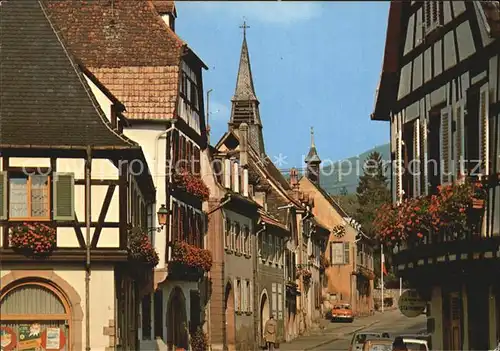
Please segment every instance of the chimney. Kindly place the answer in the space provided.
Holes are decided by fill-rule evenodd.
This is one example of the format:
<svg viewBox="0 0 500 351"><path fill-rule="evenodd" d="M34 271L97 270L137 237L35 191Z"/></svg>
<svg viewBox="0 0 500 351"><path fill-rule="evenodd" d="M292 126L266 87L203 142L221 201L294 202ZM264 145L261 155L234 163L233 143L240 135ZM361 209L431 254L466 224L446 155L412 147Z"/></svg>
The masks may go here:
<svg viewBox="0 0 500 351"><path fill-rule="evenodd" d="M289 181L292 188L297 189L299 185L298 182L298 171L296 168L292 168L290 171L290 181Z"/></svg>
<svg viewBox="0 0 500 351"><path fill-rule="evenodd" d="M239 127L240 149L240 163L242 167L246 167L248 163L248 124L246 123L242 123Z"/></svg>
<svg viewBox="0 0 500 351"><path fill-rule="evenodd" d="M231 160L227 159L225 159L224 162L224 187L230 189L231 187Z"/></svg>
<svg viewBox="0 0 500 351"><path fill-rule="evenodd" d="M175 2L172 0L152 0L153 3L156 10L166 24L175 32L175 20L177 16L175 5Z"/></svg>

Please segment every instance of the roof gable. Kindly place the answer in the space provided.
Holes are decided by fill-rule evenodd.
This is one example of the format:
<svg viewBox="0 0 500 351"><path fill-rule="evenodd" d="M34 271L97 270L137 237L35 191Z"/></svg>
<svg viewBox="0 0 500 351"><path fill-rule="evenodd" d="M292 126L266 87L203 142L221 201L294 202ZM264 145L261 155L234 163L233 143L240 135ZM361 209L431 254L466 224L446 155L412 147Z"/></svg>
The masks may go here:
<svg viewBox="0 0 500 351"><path fill-rule="evenodd" d="M61 39L56 33L40 0L4 1L0 14L0 57L2 76L0 83L0 142L2 147L48 147L85 148L89 146L96 148L122 148L139 147L134 142L112 130L110 125L92 93L81 71L67 51Z"/></svg>
<svg viewBox="0 0 500 351"><path fill-rule="evenodd" d="M322 187L315 183L311 181L306 177L301 177L301 178L298 183L303 182L307 182L311 184L318 192L334 209L337 212L343 217L349 217L349 216L336 200L334 200Z"/></svg>

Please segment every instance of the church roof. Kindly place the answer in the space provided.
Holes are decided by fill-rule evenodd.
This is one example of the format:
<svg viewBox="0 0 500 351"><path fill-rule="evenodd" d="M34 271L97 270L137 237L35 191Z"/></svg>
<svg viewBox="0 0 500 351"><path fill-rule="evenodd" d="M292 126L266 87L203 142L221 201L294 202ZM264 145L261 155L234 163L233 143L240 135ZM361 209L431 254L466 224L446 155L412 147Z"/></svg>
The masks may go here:
<svg viewBox="0 0 500 351"><path fill-rule="evenodd" d="M42 2L38 0L2 1L0 15L0 57L2 76L0 82L0 147L62 148L69 149L83 149L90 146L96 149L115 149L140 148L136 143L113 130L86 82L85 77L73 58L67 51L64 43L55 31Z"/></svg>
<svg viewBox="0 0 500 351"><path fill-rule="evenodd" d="M246 35L244 35L243 40L240 58L239 67L237 78L237 82L234 95L233 100L257 100L254 86L248 49L246 38Z"/></svg>
<svg viewBox="0 0 500 351"><path fill-rule="evenodd" d="M312 126L311 128L311 145L308 154L305 159L305 162L308 163L321 163L321 159L320 159L317 151L315 146L314 137L314 132Z"/></svg>

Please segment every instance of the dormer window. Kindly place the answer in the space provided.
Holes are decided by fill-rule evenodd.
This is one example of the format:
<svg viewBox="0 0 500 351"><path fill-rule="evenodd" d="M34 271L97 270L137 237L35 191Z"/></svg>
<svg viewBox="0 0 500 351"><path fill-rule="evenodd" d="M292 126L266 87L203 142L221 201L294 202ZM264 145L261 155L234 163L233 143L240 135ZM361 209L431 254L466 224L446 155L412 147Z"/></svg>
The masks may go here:
<svg viewBox="0 0 500 351"><path fill-rule="evenodd" d="M426 35L430 33L442 25L441 19L442 7L443 6L442 2L434 0L423 1L423 20L424 30Z"/></svg>

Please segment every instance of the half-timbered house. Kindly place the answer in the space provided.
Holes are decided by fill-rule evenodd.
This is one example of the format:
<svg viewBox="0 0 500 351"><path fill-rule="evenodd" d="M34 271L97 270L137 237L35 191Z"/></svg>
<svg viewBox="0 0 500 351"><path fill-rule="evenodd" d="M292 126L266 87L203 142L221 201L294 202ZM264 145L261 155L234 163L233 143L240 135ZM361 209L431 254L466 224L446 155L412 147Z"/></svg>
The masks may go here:
<svg viewBox="0 0 500 351"><path fill-rule="evenodd" d="M391 131L392 158L396 163L392 186L395 203L401 203L420 196L436 195L429 208L434 217L433 227L401 241L394 250L393 264L398 274L418 289L422 298L429 301L428 312L433 349L462 350L494 349L500 337L500 294L498 275L500 268L500 194L499 178L500 164L499 81L500 58L499 23L500 15L498 1L408 1L404 2L391 2L382 71L372 119L390 121ZM456 190L462 189L471 183L475 190L471 198L459 200L455 197ZM446 190L456 207L443 210L443 204L434 201L441 198ZM451 217L454 228L444 226Z"/></svg>
<svg viewBox="0 0 500 351"><path fill-rule="evenodd" d="M202 325L202 306L207 297L200 295L200 284L205 271L210 267L210 254L204 251L206 222L202 207L202 201L208 198L208 189L200 178L200 160L207 147L203 97L202 71L207 68L194 52L175 33L176 8L173 1L157 1L143 0L135 1L83 2L50 0L50 14L58 24L71 49L93 75L126 105L127 124L118 122L126 135L141 145L150 165L157 194L157 208L164 203L170 213L166 226L154 231L159 225L155 220L151 223L154 245L159 253L160 261L155 273L156 292L143 298L141 310L141 327L139 331L143 348L154 348L158 342L178 347L188 348L190 335ZM187 262L185 257L197 257L196 262Z"/></svg>
<svg viewBox="0 0 500 351"><path fill-rule="evenodd" d="M144 236L151 208L155 202L154 187L143 152L139 145L122 134L109 120L111 115L120 116L124 106L96 80L87 80L84 72L69 52L51 20L44 2L36 0L2 2L0 13L0 59L1 63L0 98L0 266L0 302L2 350L37 348L73 350L94 349L137 349L138 302L148 276L152 276L152 266L157 258ZM132 227L143 235L134 240ZM108 104L100 104L95 91Z"/></svg>

